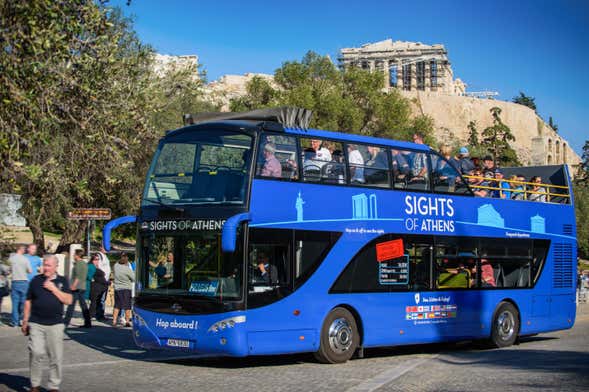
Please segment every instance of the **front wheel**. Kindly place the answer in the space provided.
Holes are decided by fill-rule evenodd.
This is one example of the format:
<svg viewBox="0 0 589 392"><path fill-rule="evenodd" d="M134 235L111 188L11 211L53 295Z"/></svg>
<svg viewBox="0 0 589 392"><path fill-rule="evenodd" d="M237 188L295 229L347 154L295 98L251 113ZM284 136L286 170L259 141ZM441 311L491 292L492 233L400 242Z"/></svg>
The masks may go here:
<svg viewBox="0 0 589 392"><path fill-rule="evenodd" d="M519 314L517 310L513 304L506 302L502 302L498 307L493 320L491 336L491 342L493 346L500 348L510 346L514 344L519 334L520 323Z"/></svg>
<svg viewBox="0 0 589 392"><path fill-rule="evenodd" d="M337 307L330 312L324 322L322 327L320 341L320 349L315 353L315 357L319 362L332 364L345 362L351 358L359 344L360 337L354 316L346 308Z"/></svg>

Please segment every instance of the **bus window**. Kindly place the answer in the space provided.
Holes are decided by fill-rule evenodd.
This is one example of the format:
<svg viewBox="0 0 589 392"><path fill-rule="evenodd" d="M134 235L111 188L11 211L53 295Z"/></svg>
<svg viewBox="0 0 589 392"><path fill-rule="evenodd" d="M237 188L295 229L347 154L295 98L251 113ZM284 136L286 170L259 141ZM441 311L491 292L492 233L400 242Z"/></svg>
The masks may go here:
<svg viewBox="0 0 589 392"><path fill-rule="evenodd" d="M410 168L409 164L410 160L410 152L395 149L391 149L391 159L392 157L391 165L393 178L394 188L401 189L407 188L407 185L410 178Z"/></svg>
<svg viewBox="0 0 589 392"><path fill-rule="evenodd" d="M409 163L409 171L410 175L405 188L412 190L429 190L429 180L428 157L427 153L417 152L412 152L403 156L409 159L407 159Z"/></svg>
<svg viewBox="0 0 589 392"><path fill-rule="evenodd" d="M469 193L468 187L463 180L460 174L456 168L454 162L446 160L444 157L432 154L431 156L433 173L432 174L434 191L437 192L448 193L465 194Z"/></svg>
<svg viewBox="0 0 589 392"><path fill-rule="evenodd" d="M347 146L350 175L352 184L361 184L365 186L389 187L389 181L388 158L386 150L381 147L349 144Z"/></svg>
<svg viewBox="0 0 589 392"><path fill-rule="evenodd" d="M372 292L387 292L417 290L428 290L430 286L430 245L424 239L413 241L408 237L401 237L390 235L385 235L371 242L356 255L345 268L332 287L330 292L337 293ZM377 249L381 247L397 250L388 257L382 257Z"/></svg>
<svg viewBox="0 0 589 392"><path fill-rule="evenodd" d="M480 283L480 270L478 261L477 248L478 243L475 239L459 237L441 237L436 239L435 272L435 280L436 288L441 290L454 289L465 289L478 287Z"/></svg>
<svg viewBox="0 0 589 392"><path fill-rule="evenodd" d="M340 237L341 233L335 232L313 231L304 231L300 230L295 232L295 260L294 267L295 289L303 284L319 266L331 248L337 241Z"/></svg>
<svg viewBox="0 0 589 392"><path fill-rule="evenodd" d="M263 134L260 140L259 150L256 168L256 175L262 177L294 180L298 179L298 173L296 153L296 138L291 136L268 134Z"/></svg>
<svg viewBox="0 0 589 392"><path fill-rule="evenodd" d="M346 184L346 173L344 161L343 147L342 143L322 140L320 139L314 139L300 138L303 167L303 177L304 181L334 184Z"/></svg>
<svg viewBox="0 0 589 392"><path fill-rule="evenodd" d="M292 235L292 230L279 230L257 229L251 228L249 237L250 241L248 252L248 307L253 308L274 302L284 297L292 292L290 254Z"/></svg>

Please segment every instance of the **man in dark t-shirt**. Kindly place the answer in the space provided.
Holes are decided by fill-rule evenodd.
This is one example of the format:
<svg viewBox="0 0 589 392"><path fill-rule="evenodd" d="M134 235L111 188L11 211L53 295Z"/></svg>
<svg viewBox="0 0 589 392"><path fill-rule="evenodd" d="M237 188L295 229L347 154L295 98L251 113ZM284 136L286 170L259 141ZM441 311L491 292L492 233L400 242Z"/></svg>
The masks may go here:
<svg viewBox="0 0 589 392"><path fill-rule="evenodd" d="M39 391L41 383L44 357L48 355L49 363L49 371L48 390L53 391L58 391L61 382L62 372L63 342L64 329L63 318L63 304L68 305L72 303L72 294L67 280L56 273L58 261L55 255L45 255L42 267L42 274L35 276L29 285L24 311L22 330L25 335L29 334L30 369L31 391Z"/></svg>

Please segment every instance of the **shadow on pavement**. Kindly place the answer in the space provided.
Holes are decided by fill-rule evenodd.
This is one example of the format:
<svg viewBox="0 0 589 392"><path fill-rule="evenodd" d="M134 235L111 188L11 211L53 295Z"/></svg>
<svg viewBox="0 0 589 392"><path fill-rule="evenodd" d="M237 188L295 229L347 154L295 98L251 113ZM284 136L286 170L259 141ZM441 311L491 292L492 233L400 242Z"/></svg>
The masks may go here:
<svg viewBox="0 0 589 392"><path fill-rule="evenodd" d="M0 389L5 390L1 388L1 387L5 387L9 390L20 391L28 390L30 386L29 378L12 374L0 373L0 385Z"/></svg>

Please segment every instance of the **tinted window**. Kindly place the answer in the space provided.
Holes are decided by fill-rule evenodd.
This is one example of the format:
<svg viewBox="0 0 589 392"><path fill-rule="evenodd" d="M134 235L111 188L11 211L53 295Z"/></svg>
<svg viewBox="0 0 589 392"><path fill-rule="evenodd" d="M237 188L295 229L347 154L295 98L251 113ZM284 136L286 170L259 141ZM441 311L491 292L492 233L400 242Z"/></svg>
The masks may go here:
<svg viewBox="0 0 589 392"><path fill-rule="evenodd" d="M458 164L454 159L447 160L443 157L436 155L431 155L432 161L432 168L433 188L435 192L463 194L470 193L468 187L464 182L460 174L456 168Z"/></svg>
<svg viewBox="0 0 589 392"><path fill-rule="evenodd" d="M295 260L294 270L295 280L295 287L302 285L313 273L324 259L331 248L337 241L342 233L311 231L295 231L295 244L294 248L295 254L294 258Z"/></svg>
<svg viewBox="0 0 589 392"><path fill-rule="evenodd" d="M425 238L401 237L390 235L385 235L371 242L360 251L349 263L333 285L330 292L337 293L372 292L387 292L417 290L426 290L430 288L430 260L431 256L430 245Z"/></svg>
<svg viewBox="0 0 589 392"><path fill-rule="evenodd" d="M256 165L256 175L263 177L292 180L298 179L298 173L296 153L297 149L296 142L296 138L291 136L268 134L263 134L260 140L259 150Z"/></svg>
<svg viewBox="0 0 589 392"><path fill-rule="evenodd" d="M389 187L389 172L388 155L385 149L377 146L370 146L351 144L347 145L349 167L351 183L367 186L385 187Z"/></svg>
<svg viewBox="0 0 589 392"><path fill-rule="evenodd" d="M327 141L320 139L314 139L300 138L303 169L303 178L305 181L326 183L333 184L346 184L346 170L344 162L343 143Z"/></svg>

